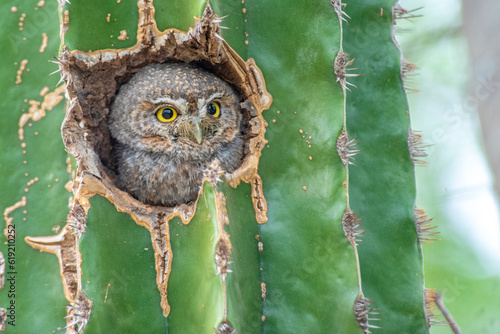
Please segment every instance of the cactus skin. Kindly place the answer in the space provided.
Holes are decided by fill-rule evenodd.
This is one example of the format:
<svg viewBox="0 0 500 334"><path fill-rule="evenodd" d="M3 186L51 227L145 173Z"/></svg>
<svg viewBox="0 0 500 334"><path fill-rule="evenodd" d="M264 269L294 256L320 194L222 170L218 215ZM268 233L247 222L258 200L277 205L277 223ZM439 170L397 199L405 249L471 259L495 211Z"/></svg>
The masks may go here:
<svg viewBox="0 0 500 334"><path fill-rule="evenodd" d="M310 2L288 8L265 1L255 1L242 5L227 1L211 1L219 16L231 14L223 24L232 28L222 34L243 58L253 57L261 68L274 101L272 108L264 114L269 125L266 136L270 147L264 150L260 168L269 209L269 223L260 226L256 224L248 184L232 189L225 183L214 189L206 184L204 202L200 202L195 218L186 226L175 220L170 222L173 261L168 293L171 313L165 321L160 310L149 233L100 197L92 198L87 222L88 228L81 241L83 291L95 302L86 332L95 333L110 331L185 332L212 332L223 316L220 300L221 280L214 273L214 246L206 234L211 230L216 240L215 221L206 218L213 218L215 193L221 191L225 194L230 224L226 228L233 246L233 272L228 275L228 321L241 333L271 332L286 333L296 331L361 333L353 314L354 302L358 294L355 255L342 229L341 220L347 204L343 182L347 179L344 167L336 152L336 141L344 122L343 92L334 75L333 64L339 45L338 18L327 0L312 6ZM402 231L411 250L402 257L410 262L411 269L392 262L392 273L418 273L411 284L419 287L408 290L398 275L389 281L399 285L393 300L386 292L388 274L377 270L384 261L370 255L368 246L378 254L395 249L376 246L392 244L374 232L380 219L370 225L372 213L378 208L365 199L368 192L375 199L382 190L373 184L368 190L361 187L381 174L361 178L359 170L377 173L372 167L374 156L381 154L377 147L372 152L367 144L387 129L382 126L370 132L365 120L355 119L353 115L361 109L354 102L368 91L378 92L386 86L374 84L368 88L363 83L378 76L371 66L362 67L358 62L366 50L356 50L348 41L357 39L344 29L344 50L357 58L356 65L365 76L351 80L359 87L347 99L347 128L352 137L358 137L362 153L356 157L356 167L350 167L349 192L351 206L361 218L367 231L359 248L364 292L383 313L380 332L394 328L397 333L403 328L424 332L421 256L413 223L408 217L413 217L414 179L405 136L409 123L401 107L406 101L399 80L399 65L390 67L395 99L399 99L397 111L398 151L377 159L396 158L396 165L403 169L401 178L389 180L391 185L403 184L406 202L398 206L406 226L394 230L394 234ZM64 41L70 48L82 50L131 46L137 21L137 4L121 1L131 9L118 14L116 4L88 3L79 9L77 1L63 7L71 9L70 27ZM181 2L164 0L156 9L160 30L173 26L185 31L192 23L192 16L200 17L205 1L182 2L186 15L176 15ZM96 24L96 31L82 31L77 28L79 10L84 18L93 17L100 23L109 12L119 22L126 19L127 26L118 25L110 32ZM362 13L368 6L352 3L345 9L351 18L348 28L365 21L355 7ZM50 330L62 325L65 304L59 293L57 318L62 320L32 327L39 331ZM416 318L396 317L403 296L409 297L413 300L405 299ZM195 288L209 278L203 293L185 298L186 281ZM62 221L66 215L67 192L57 196ZM50 282L60 287L58 269L53 264ZM125 26L130 40L116 41L116 33ZM63 157L59 170L64 176L66 155L60 144L59 156ZM50 235L47 229L40 231L30 228L29 235ZM56 263L54 257L45 254L35 256L49 262ZM385 16L384 30L390 38L390 20ZM42 216L37 209L39 221L53 221L53 215ZM214 294L208 311L205 297L210 291ZM29 267L25 268L38 278L40 271ZM38 289L23 287L23 291L45 291L41 285ZM264 246L259 255L256 234ZM390 12L390 4L383 2L386 15ZM94 17L86 10L90 6L96 9ZM197 308L200 313L194 320L191 311ZM380 209L389 198L381 196ZM264 301L262 301L262 283L266 284ZM377 16L371 15L366 20L375 20ZM275 45L283 43L281 52ZM59 127L60 120L50 124ZM60 142L59 137L53 136L54 142Z"/></svg>
<svg viewBox="0 0 500 334"><path fill-rule="evenodd" d="M64 113L64 93L49 95L55 91L59 75L48 76L58 68L49 62L58 52L60 42L57 9L57 2L47 1L44 6L38 6L36 2L25 2L3 1L0 5L2 33L0 37L0 57L2 61L0 87L0 108L1 112L0 129L0 210L4 215L1 223L0 250L8 266L7 229L5 218L11 218L16 230L15 262L15 298L9 297L10 283L6 279L4 289L0 289L0 308L8 308L11 300L15 300L16 312L15 328L7 323L5 333L29 333L38 332L33 328L43 328L47 334L63 324L67 302L61 289L61 280L56 257L39 253L24 242L26 235L49 235L64 225L70 194L64 186L72 177L67 172L66 160L68 156L60 139L60 128ZM36 109L40 110L45 98L52 109L45 108L45 116L38 121L30 120L24 125L24 140L19 140L20 121L23 115L28 113L33 101L40 103ZM23 59L28 61L18 84L16 78ZM47 100L58 95L62 99L56 104ZM41 51L44 32L47 36L47 46ZM21 202L25 196L27 205L14 208L15 204ZM49 91L42 97L40 93L47 86ZM7 266L5 279L11 276ZM15 5L17 12L10 11ZM23 23L21 31L18 23Z"/></svg>
<svg viewBox="0 0 500 334"><path fill-rule="evenodd" d="M379 1L375 4L347 1L346 11L351 18L344 34L344 50L356 58L355 65L363 76L350 79L358 87L347 94L347 129L352 137L357 139L360 154L356 156L355 166L349 167L349 194L351 207L361 220L365 232L359 247L359 253L363 290L366 296L372 300L381 320L374 323L382 329L372 329L372 333L428 333L424 309L422 260L421 249L414 223L414 209L416 193L414 168L407 143L407 138L410 127L409 110L400 73L401 53L394 43L392 35L392 7L395 1ZM367 25L367 21L374 23Z"/></svg>
<svg viewBox="0 0 500 334"><path fill-rule="evenodd" d="M166 333L165 321L160 306L160 296L155 285L156 273L154 269L154 255L150 236L147 230L139 226L125 213L116 213L115 207L106 199L100 196L96 196L91 199L91 209L87 218L88 227L80 243L80 251L82 255L82 277L83 291L93 302L91 318L85 331L86 333L127 332L132 331L152 333ZM112 216L109 211L115 212Z"/></svg>
<svg viewBox="0 0 500 334"><path fill-rule="evenodd" d="M265 247L262 253L263 280L266 284L267 296L264 302L264 332L287 333L303 330L319 333L336 332L361 333L354 319L353 306L358 293L354 252L343 232L341 222L346 205L345 189L342 185L346 177L343 165L336 151L336 140L343 126L343 92L333 72L333 64L340 45L339 20L329 1L320 1L314 4L304 2L294 6L294 13L283 15L283 7L279 3L267 1L252 1L245 4L247 21L245 30L248 34L248 57L254 57L264 73L269 91L273 93L274 103L266 117L269 126L266 135L270 145L263 153L261 167L269 209L269 222L262 226L261 239Z"/></svg>

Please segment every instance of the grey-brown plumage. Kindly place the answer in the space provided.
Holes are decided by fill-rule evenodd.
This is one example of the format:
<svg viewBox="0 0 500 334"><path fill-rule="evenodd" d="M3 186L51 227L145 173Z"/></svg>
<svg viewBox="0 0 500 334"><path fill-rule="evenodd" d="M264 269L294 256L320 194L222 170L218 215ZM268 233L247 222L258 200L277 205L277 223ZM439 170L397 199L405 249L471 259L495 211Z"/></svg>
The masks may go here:
<svg viewBox="0 0 500 334"><path fill-rule="evenodd" d="M232 172L241 165L244 148L242 116L239 95L229 84L213 74L199 68L182 63L150 64L133 76L131 80L122 86L112 104L109 117L109 128L112 136L115 140L116 171L118 176L118 186L146 204L165 206L169 207L196 200L203 177L203 172L210 163L216 159L223 171Z"/></svg>

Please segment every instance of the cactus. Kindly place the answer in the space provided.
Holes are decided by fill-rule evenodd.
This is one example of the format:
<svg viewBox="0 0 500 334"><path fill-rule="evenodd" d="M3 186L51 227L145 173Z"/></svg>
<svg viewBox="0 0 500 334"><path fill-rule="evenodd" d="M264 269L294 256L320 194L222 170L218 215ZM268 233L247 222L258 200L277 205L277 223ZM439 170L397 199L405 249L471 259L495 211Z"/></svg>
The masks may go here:
<svg viewBox="0 0 500 334"><path fill-rule="evenodd" d="M22 32L14 34L16 50L1 51L18 63L8 76L14 80L18 69L22 83L7 83L11 110L26 109L25 97L33 108L27 117L15 112L6 114L1 136L9 150L1 153L13 163L3 167L2 182L9 191L0 196L7 225L16 223L15 284L16 300L7 296L8 282L0 295L7 316L10 300L16 301L16 328L6 324L8 332L30 333L66 328L67 333L85 332L260 333L371 333L428 333L429 321L425 307L420 243L429 231L423 213L415 208L415 165L422 156L420 140L411 130L403 79L408 68L393 38L393 21L401 11L392 0L368 4L334 1L301 2L292 6L273 1L153 1L73 2L59 6L63 47L56 60L65 85L55 89L56 77L45 78L45 70L55 66L43 64L49 53L57 54L56 4L49 2L31 13L46 13L49 18L43 28L50 41L44 53L32 51L25 69L17 51L33 49L31 38L24 45ZM171 209L146 207L115 187L102 162L110 152L105 113L118 84L132 75L130 69L165 60L195 61L208 67L239 88L252 119L247 154L242 167L230 175L219 176L215 167L209 171L198 202ZM9 279L9 254L7 245L0 247L6 261L5 278ZM41 88L33 75L40 76L50 92L36 97ZM68 88L67 112L64 117L61 87ZM8 20L14 26L25 9L20 7ZM73 160L65 153L58 130L63 122L63 141ZM24 127L18 122L31 117ZM38 254L35 249L57 255ZM26 13L26 30L31 16Z"/></svg>

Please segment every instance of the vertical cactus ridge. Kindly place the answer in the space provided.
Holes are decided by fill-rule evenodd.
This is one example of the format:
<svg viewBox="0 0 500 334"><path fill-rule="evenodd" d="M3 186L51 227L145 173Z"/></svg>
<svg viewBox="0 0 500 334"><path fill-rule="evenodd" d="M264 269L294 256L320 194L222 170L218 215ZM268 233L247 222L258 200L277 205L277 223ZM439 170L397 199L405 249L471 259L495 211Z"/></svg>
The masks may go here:
<svg viewBox="0 0 500 334"><path fill-rule="evenodd" d="M64 187L71 177L67 172L66 160L68 156L60 139L60 125L64 116L64 90L56 86L58 75L49 76L57 67L48 62L59 51L59 32L57 10L57 2L49 1L45 3L3 1L0 5L2 33L0 37L0 58L2 62L2 79L0 83L0 107L2 115L0 123L0 184L2 189L0 193L1 231L0 251L4 261L0 261L0 328L4 328L7 333L32 333L34 326L44 328L45 332L54 331L61 325L67 303L62 292L58 261L55 256L47 256L41 260L39 253L24 242L26 235L48 235L60 231L66 216L70 194Z"/></svg>
<svg viewBox="0 0 500 334"><path fill-rule="evenodd" d="M346 196L343 185L345 178L344 166L336 151L336 140L343 127L343 93L340 84L336 82L333 66L341 38L337 16L329 1L295 3L289 7L270 1L248 1L243 4L244 31L224 30L224 36L243 32L247 43L247 55L255 59L266 79L266 84L274 99L273 106L264 116L269 125L265 136L269 140L261 160L260 173L265 184L264 191L268 204L269 222L261 226L259 239L261 243L262 291L264 295L263 332L288 333L305 330L317 333L337 332L361 333L352 311L358 292L355 260L351 245L344 235L341 222L345 209Z"/></svg>
<svg viewBox="0 0 500 334"><path fill-rule="evenodd" d="M364 231L363 239L358 248L363 292L372 301L380 319L370 331L374 333L390 332L429 333L425 313L421 248L414 221L415 187L414 160L419 161L423 155L418 138L408 136L410 122L406 97L401 72L401 53L393 39L393 21L392 8L395 1L379 1L375 3L362 3L346 1L350 19L348 28L344 33L344 50L356 58L356 67L363 76L352 79L352 83L358 87L347 94L346 111L346 122L349 135L357 139L360 154L356 156L356 165L349 166L349 202L351 208L361 220ZM413 146L413 155L409 150Z"/></svg>
<svg viewBox="0 0 500 334"><path fill-rule="evenodd" d="M346 196L346 208L342 220L342 226L345 235L353 247L357 270L357 275L359 292L353 308L355 318L358 325L364 333L371 333L371 328L380 328L372 323L379 318L370 318L371 315L377 314L371 306L372 303L370 299L364 296L362 282L358 248L364 230L360 227L362 223L360 219L353 211L350 206L349 175L349 166L354 164L352 159L362 151L357 148L357 140L349 137L347 129L347 93L352 91L349 86L356 88L358 87L347 80L362 75L358 73L347 72L358 69L349 67L354 64L355 59L350 59L348 54L344 52L343 44L344 36L343 23L352 18L343 9L347 6L339 0L332 0L331 3L337 14L339 22L341 36L340 43L340 47L334 62L334 71L343 91L343 128L337 140L336 146L337 152L341 160L344 165L346 178L345 182Z"/></svg>
<svg viewBox="0 0 500 334"><path fill-rule="evenodd" d="M431 243L438 240L437 236L440 232L436 230L438 227L432 224L433 218L429 218L424 210L419 208L415 205L413 209L414 222L420 247L422 252L422 245ZM415 131L410 126L407 137L408 147L411 159L415 167L425 167L428 163L426 160L428 147L419 131ZM417 66L403 56L403 52L401 50L400 67L401 77L404 89L407 94L419 92L414 81L415 71L417 70ZM434 289L424 288L424 312L428 328L440 323L436 321L437 317L435 313L436 304L436 292ZM422 7L416 8L412 10L407 10L397 3L393 7L392 11L393 17L393 26L397 25L398 20L415 18L422 16L417 13ZM395 43L399 48L396 38L397 28L393 28L393 39Z"/></svg>
<svg viewBox="0 0 500 334"><path fill-rule="evenodd" d="M220 197L222 194L205 182L202 195L199 200L197 212L187 226L179 221L170 222L171 241L173 253L173 261L168 293L171 311L167 319L169 331L178 332L209 333L220 327L221 323L227 321L225 282L230 259L230 244L229 237L223 228L228 216L219 211L225 210L225 204ZM185 318L189 314L190 322Z"/></svg>
<svg viewBox="0 0 500 334"><path fill-rule="evenodd" d="M261 332L262 303L261 276L259 257L259 242L258 238L261 225L256 224L253 206L251 200L251 187L247 183L234 188L227 183L222 183L219 190L225 194L227 214L229 218L229 224L224 227L229 236L232 246L230 271L227 276L227 319L231 327L239 333L256 333ZM230 331L221 331L221 333L230 333Z"/></svg>
<svg viewBox="0 0 500 334"><path fill-rule="evenodd" d="M81 266L82 276L82 292L92 301L91 314L85 332L89 333L110 332L127 332L132 331L154 333L166 333L166 323L160 306L160 295L155 283L156 279L154 252L151 242L151 238L148 231L134 222L126 213L108 214L116 210L108 200L100 196L95 196L90 199L90 207L87 218L87 226L86 231L82 236L79 246L82 260Z"/></svg>
<svg viewBox="0 0 500 334"><path fill-rule="evenodd" d="M169 330L174 331L213 333L215 328L219 333L231 333L231 329L245 334L259 331L261 324L262 305L259 284L260 278L256 235L258 235L258 226L252 218L253 209L248 199L240 199L242 205L234 206L234 197L239 189L234 189L225 184L218 190L205 183L204 192L199 201L208 201L203 203L200 210L188 225L171 223L171 239L174 257L168 295L172 310L167 320ZM242 210L250 214L245 221L236 219ZM193 242L206 244L205 249L199 246L193 247ZM211 227L207 227L207 221L211 221ZM187 315L191 321L186 321ZM223 194L227 194L227 200Z"/></svg>

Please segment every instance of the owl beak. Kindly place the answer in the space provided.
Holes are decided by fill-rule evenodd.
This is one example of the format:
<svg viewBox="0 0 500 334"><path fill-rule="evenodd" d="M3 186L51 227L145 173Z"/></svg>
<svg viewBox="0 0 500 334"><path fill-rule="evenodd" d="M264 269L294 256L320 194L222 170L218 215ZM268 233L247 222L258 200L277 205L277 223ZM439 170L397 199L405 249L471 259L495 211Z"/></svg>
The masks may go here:
<svg viewBox="0 0 500 334"><path fill-rule="evenodd" d="M195 138L197 143L200 144L201 144L202 138L202 132L201 130L199 121L195 122L193 122L192 131L194 138Z"/></svg>

